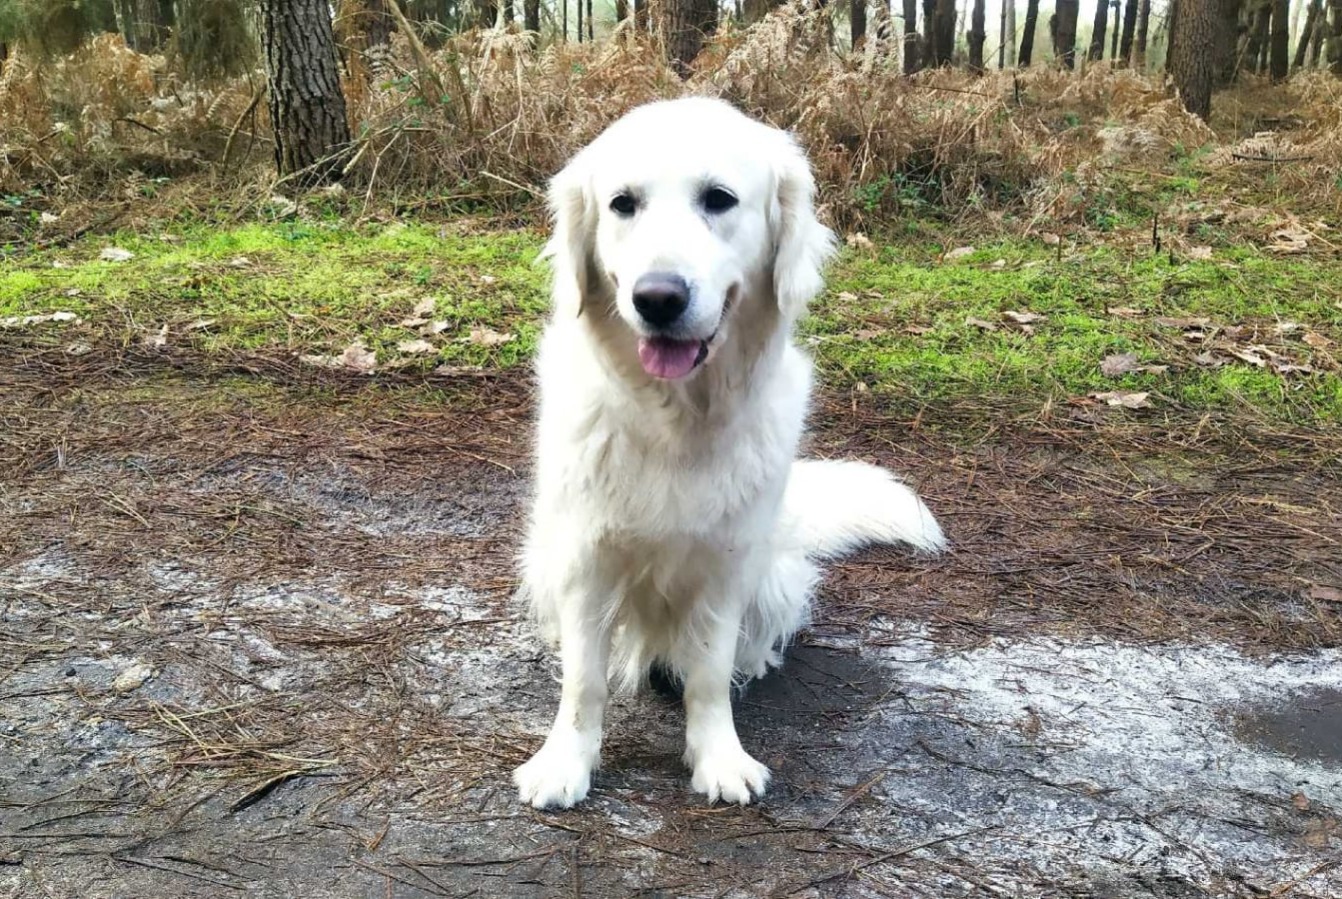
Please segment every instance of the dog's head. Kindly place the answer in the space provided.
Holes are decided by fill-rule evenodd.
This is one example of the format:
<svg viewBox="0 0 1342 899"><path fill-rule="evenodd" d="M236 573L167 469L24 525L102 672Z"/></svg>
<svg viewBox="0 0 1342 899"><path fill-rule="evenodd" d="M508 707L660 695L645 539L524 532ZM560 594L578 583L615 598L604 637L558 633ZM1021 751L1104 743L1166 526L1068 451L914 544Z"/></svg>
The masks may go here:
<svg viewBox="0 0 1342 899"><path fill-rule="evenodd" d="M690 98L642 105L617 121L572 159L552 182L549 197L556 230L546 252L555 262L557 315L609 314L621 322L645 373L668 381L688 377L707 363L730 338L732 321L745 304L768 304L784 326L791 323L822 286L822 267L834 250L833 234L817 220L814 208L814 182L807 159L790 134L751 119L721 100Z"/></svg>

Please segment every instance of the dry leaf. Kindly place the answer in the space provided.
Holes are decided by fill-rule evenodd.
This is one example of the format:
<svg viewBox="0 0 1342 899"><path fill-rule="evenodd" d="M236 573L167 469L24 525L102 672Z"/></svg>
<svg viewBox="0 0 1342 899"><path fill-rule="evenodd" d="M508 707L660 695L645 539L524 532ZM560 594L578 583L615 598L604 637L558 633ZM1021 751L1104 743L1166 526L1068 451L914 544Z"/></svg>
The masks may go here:
<svg viewBox="0 0 1342 899"><path fill-rule="evenodd" d="M998 329L995 323L972 317L970 317L965 320L966 325L979 328L986 331L994 331Z"/></svg>
<svg viewBox="0 0 1342 899"><path fill-rule="evenodd" d="M87 343L77 342L67 347L65 352L72 356L81 356L93 351L93 347Z"/></svg>
<svg viewBox="0 0 1342 899"><path fill-rule="evenodd" d="M425 297L416 304L412 311L413 316L417 318L428 318L434 312L436 305L436 299L433 297Z"/></svg>
<svg viewBox="0 0 1342 899"><path fill-rule="evenodd" d="M1135 318L1144 315L1143 310L1130 307L1111 307L1106 310L1108 314L1126 318Z"/></svg>
<svg viewBox="0 0 1342 899"><path fill-rule="evenodd" d="M1274 231L1268 236L1272 242L1265 248L1272 252L1287 254L1303 253L1308 249L1310 233L1298 228L1290 227Z"/></svg>
<svg viewBox="0 0 1342 899"><path fill-rule="evenodd" d="M1196 317L1171 317L1161 316L1154 319L1156 324L1163 327L1184 329L1197 328L1204 328L1210 324L1210 320L1206 318Z"/></svg>
<svg viewBox="0 0 1342 899"><path fill-rule="evenodd" d="M864 234L855 232L849 233L846 237L846 241L849 246L856 249L873 249L873 242Z"/></svg>
<svg viewBox="0 0 1342 899"><path fill-rule="evenodd" d="M40 214L39 219L40 224L46 225L49 224L53 224L59 221L59 216L45 211Z"/></svg>
<svg viewBox="0 0 1342 899"><path fill-rule="evenodd" d="M242 256L238 256L229 260L227 264L231 267L238 268L245 268L250 267L253 263L248 257Z"/></svg>
<svg viewBox="0 0 1342 899"><path fill-rule="evenodd" d="M1310 800L1301 792L1297 792L1292 795L1291 800L1294 807L1300 811L1307 811L1310 806Z"/></svg>
<svg viewBox="0 0 1342 899"><path fill-rule="evenodd" d="M932 332L934 328L929 326L909 325L903 329L904 333L919 336Z"/></svg>
<svg viewBox="0 0 1342 899"><path fill-rule="evenodd" d="M434 345L423 339L415 339L413 340L403 341L397 344L398 351L404 354L427 354L436 352Z"/></svg>
<svg viewBox="0 0 1342 899"><path fill-rule="evenodd" d="M99 254L100 261L115 262L124 262L133 259L135 255L133 252L117 247L105 247Z"/></svg>
<svg viewBox="0 0 1342 899"><path fill-rule="evenodd" d="M169 325L164 323L158 331L151 336L146 336L143 342L147 347L156 348L160 348L166 345L169 332Z"/></svg>
<svg viewBox="0 0 1342 899"><path fill-rule="evenodd" d="M846 302L856 301L858 298L856 294L846 291L838 293L837 299Z"/></svg>
<svg viewBox="0 0 1342 899"><path fill-rule="evenodd" d="M1306 597L1318 601L1334 603L1342 603L1342 588L1318 584L1313 584L1306 592Z"/></svg>
<svg viewBox="0 0 1342 899"><path fill-rule="evenodd" d="M1149 392L1111 391L1091 394L1092 398L1106 403L1111 406L1119 406L1130 409L1150 408Z"/></svg>
<svg viewBox="0 0 1342 899"><path fill-rule="evenodd" d="M1312 366L1305 364L1299 364L1277 361L1273 363L1274 370L1280 374L1311 374L1315 371Z"/></svg>
<svg viewBox="0 0 1342 899"><path fill-rule="evenodd" d="M1005 269L1007 263L1005 259L999 258L993 262L990 266L991 269L1000 270Z"/></svg>
<svg viewBox="0 0 1342 899"><path fill-rule="evenodd" d="M854 332L854 336L860 340L869 340L875 337L880 336L883 332L877 329L862 329Z"/></svg>
<svg viewBox="0 0 1342 899"><path fill-rule="evenodd" d="M1013 310L1007 310L1002 313L1003 320L1016 324L1023 325L1027 325L1036 323L1045 320L1046 316L1039 314L1027 312L1021 312Z"/></svg>
<svg viewBox="0 0 1342 899"><path fill-rule="evenodd" d="M502 333L489 328L473 328L466 339L472 343L484 346L494 346L510 342L515 339L516 335L509 333Z"/></svg>
<svg viewBox="0 0 1342 899"><path fill-rule="evenodd" d="M486 275L480 275L478 281L484 285L493 285L497 280L496 276Z"/></svg>
<svg viewBox="0 0 1342 899"><path fill-rule="evenodd" d="M1302 843L1309 848L1318 850L1327 849L1338 826L1337 821L1330 819L1316 819L1308 822L1305 827L1305 831L1301 838Z"/></svg>
<svg viewBox="0 0 1342 899"><path fill-rule="evenodd" d="M1195 363L1202 366L1217 368L1228 364L1230 360L1210 352L1204 352L1193 356Z"/></svg>
<svg viewBox="0 0 1342 899"><path fill-rule="evenodd" d="M1212 259L1212 248L1208 246L1194 246L1189 248L1187 255L1190 260L1199 261L1206 261Z"/></svg>
<svg viewBox="0 0 1342 899"><path fill-rule="evenodd" d="M79 322L78 318L74 313L63 311L48 313L0 318L0 328L11 328L22 327L34 324L53 322L61 323L66 322Z"/></svg>
<svg viewBox="0 0 1342 899"><path fill-rule="evenodd" d="M192 322L186 326L185 330L190 331L202 330L210 327L215 324L215 320L211 319L199 319Z"/></svg>
<svg viewBox="0 0 1342 899"><path fill-rule="evenodd" d="M1135 351L1121 354L1114 354L1107 357L1101 362L1100 367L1103 374L1109 377L1118 377L1124 374L1143 372L1155 374L1161 374L1169 370L1167 365L1144 365L1139 363Z"/></svg>
<svg viewBox="0 0 1342 899"><path fill-rule="evenodd" d="M949 251L943 256L943 261L948 262L966 257L973 254L975 250L974 246L962 246Z"/></svg>
<svg viewBox="0 0 1342 899"><path fill-rule="evenodd" d="M1299 323L1291 321L1283 321L1277 323L1274 327L1275 333L1282 335L1293 333L1302 327Z"/></svg>
<svg viewBox="0 0 1342 899"><path fill-rule="evenodd" d="M1266 366L1266 359L1248 349L1230 349L1232 355L1241 360L1257 367L1262 368Z"/></svg>
<svg viewBox="0 0 1342 899"><path fill-rule="evenodd" d="M363 373L372 372L376 366L376 355L359 342L355 341L346 348L341 355L340 360L341 364L350 369Z"/></svg>
<svg viewBox="0 0 1342 899"><path fill-rule="evenodd" d="M1302 338L1305 343L1310 346L1317 349L1322 349L1331 346L1332 342L1326 337L1315 332L1308 332Z"/></svg>
<svg viewBox="0 0 1342 899"><path fill-rule="evenodd" d="M420 333L426 336L431 336L441 333L449 328L449 322L442 320L438 320L426 323L420 330Z"/></svg>
<svg viewBox="0 0 1342 899"><path fill-rule="evenodd" d="M153 668L144 662L135 662L118 674L111 684L113 690L119 693L127 693L136 689L146 682L154 673Z"/></svg>
<svg viewBox="0 0 1342 899"><path fill-rule="evenodd" d="M1050 246L1055 246L1061 243L1061 239L1059 235L1052 233L1045 232L1040 235L1042 242Z"/></svg>

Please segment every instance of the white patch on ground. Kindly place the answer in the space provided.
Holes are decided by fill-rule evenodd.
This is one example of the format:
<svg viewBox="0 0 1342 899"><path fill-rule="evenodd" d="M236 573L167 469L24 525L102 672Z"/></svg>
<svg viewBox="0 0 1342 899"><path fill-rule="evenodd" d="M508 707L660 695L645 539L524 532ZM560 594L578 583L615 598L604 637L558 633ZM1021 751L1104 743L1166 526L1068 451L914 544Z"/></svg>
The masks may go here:
<svg viewBox="0 0 1342 899"><path fill-rule="evenodd" d="M946 834L993 827L994 836L971 840L1006 870L1019 861L1059 876L1127 871L1139 866L1206 885L1229 871L1256 883L1283 883L1303 876L1301 887L1325 895L1342 895L1342 872L1311 873L1321 860L1288 833L1264 833L1251 818L1287 808L1296 792L1335 810L1342 805L1342 769L1319 761L1289 758L1235 738L1232 714L1285 702L1305 691L1342 688L1342 653L1332 651L1255 660L1224 646L1135 647L1102 642L997 642L971 651L943 653L918 630L893 633L890 645L867 650L889 664L896 687L910 700L915 714L958 722L963 739L938 739L943 765L959 762L973 770L948 793L928 789L928 770L919 763L914 777L887 776L877 791L896 807L912 807L942 823ZM908 707L882 710L879 724L908 730ZM928 725L935 738L947 734Z"/></svg>

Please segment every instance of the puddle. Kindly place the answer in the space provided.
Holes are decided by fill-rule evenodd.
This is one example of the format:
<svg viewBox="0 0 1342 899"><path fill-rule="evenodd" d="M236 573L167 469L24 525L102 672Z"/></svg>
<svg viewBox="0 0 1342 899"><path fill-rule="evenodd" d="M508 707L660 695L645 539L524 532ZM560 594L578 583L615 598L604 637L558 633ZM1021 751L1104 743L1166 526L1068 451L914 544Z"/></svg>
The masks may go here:
<svg viewBox="0 0 1342 899"><path fill-rule="evenodd" d="M1326 688L1302 692L1286 700L1239 712L1235 717L1235 732L1237 737L1293 759L1310 759L1342 766L1342 690Z"/></svg>

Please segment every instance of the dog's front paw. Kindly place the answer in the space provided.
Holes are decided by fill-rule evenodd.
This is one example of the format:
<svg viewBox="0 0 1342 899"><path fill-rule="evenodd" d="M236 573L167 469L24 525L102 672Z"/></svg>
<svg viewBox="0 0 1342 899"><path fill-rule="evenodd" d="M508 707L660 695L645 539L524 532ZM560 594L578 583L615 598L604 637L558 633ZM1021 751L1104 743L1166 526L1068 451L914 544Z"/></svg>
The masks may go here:
<svg viewBox="0 0 1342 899"><path fill-rule="evenodd" d="M589 792L593 765L582 752L573 747L556 746L548 742L527 762L513 771L513 780L518 789L520 800L537 808L570 808L585 799Z"/></svg>
<svg viewBox="0 0 1342 899"><path fill-rule="evenodd" d="M694 790L706 796L711 804L720 799L728 803L747 804L754 798L762 797L770 780L769 770L740 748L704 753L693 766L692 786Z"/></svg>

